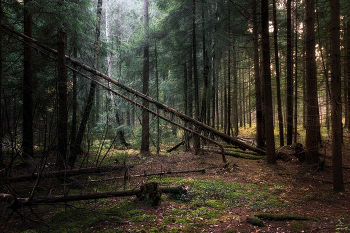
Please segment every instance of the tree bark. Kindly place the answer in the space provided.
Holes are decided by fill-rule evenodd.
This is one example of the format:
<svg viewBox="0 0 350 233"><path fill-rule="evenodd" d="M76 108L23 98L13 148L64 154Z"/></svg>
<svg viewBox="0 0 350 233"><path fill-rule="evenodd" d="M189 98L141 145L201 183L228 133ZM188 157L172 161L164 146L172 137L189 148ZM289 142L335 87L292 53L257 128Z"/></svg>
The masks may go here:
<svg viewBox="0 0 350 233"><path fill-rule="evenodd" d="M31 41L25 39L24 50L24 54L23 87L23 131L22 129L23 137L23 156L24 160L33 157L33 65L32 54ZM32 37L33 25L31 9L31 0L24 0L24 34L31 38Z"/></svg>
<svg viewBox="0 0 350 233"><path fill-rule="evenodd" d="M56 168L60 170L66 167L66 160L67 138L68 117L67 94L67 83L65 55L66 37L66 33L62 31L59 31L58 36L58 82L57 80L58 86L58 120L57 124L58 138L57 151L56 164Z"/></svg>
<svg viewBox="0 0 350 233"><path fill-rule="evenodd" d="M306 113L306 137L305 141L306 159L306 164L315 164L319 163L319 137L320 133L319 122L318 95L317 97L317 83L315 49L315 36L314 32L315 10L315 0L310 0L305 2L305 21L306 33L305 37L306 59L306 102L307 106Z"/></svg>
<svg viewBox="0 0 350 233"><path fill-rule="evenodd" d="M274 45L275 57L276 75L277 103L278 115L279 129L280 143L280 147L284 146L284 137L283 118L282 109L280 85L280 68L279 59L278 40L278 36L277 19L276 4L276 0L273 0L273 14L274 34Z"/></svg>
<svg viewBox="0 0 350 233"><path fill-rule="evenodd" d="M275 146L274 133L273 117L272 98L271 82L270 63L270 56L269 33L269 29L268 0L261 0L261 11L262 33L262 43L263 53L262 51L263 59L263 71L264 85L265 105L264 107L265 115L270 117L265 117L266 147L267 164L276 164Z"/></svg>
<svg viewBox="0 0 350 233"><path fill-rule="evenodd" d="M2 79L3 77L2 72L3 68L2 49L2 31L0 28L0 146L0 169L4 168L5 166L4 162L2 145L3 141L3 129L2 124L3 126L2 119L2 97ZM3 12L2 3L0 0L0 26L2 23Z"/></svg>
<svg viewBox="0 0 350 233"><path fill-rule="evenodd" d="M341 192L345 190L344 185L343 179L342 162L342 113L341 90L341 75L340 52L340 5L339 0L331 0L330 3L331 8L330 12L331 16L331 50L332 70L331 103L332 113L331 117L332 123L332 149L333 171L333 189L337 192Z"/></svg>
<svg viewBox="0 0 350 233"><path fill-rule="evenodd" d="M148 31L149 18L148 15L148 0L143 0L143 15L144 31L144 35L146 39L145 45L143 49L144 50L143 59L143 94L148 95L149 91L149 52ZM143 108L142 113L142 137L140 153L145 154L149 153L149 113L145 110ZM149 105L148 101L144 100L143 101L143 105L148 109Z"/></svg>

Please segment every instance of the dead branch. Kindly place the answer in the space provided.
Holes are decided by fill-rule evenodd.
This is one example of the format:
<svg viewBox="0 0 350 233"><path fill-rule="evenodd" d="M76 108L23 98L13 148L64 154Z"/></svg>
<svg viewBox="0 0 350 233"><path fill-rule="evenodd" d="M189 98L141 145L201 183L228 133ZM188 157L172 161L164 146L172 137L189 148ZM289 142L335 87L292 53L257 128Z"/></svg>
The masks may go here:
<svg viewBox="0 0 350 233"><path fill-rule="evenodd" d="M110 166L104 166L94 167L75 169L68 170L54 171L46 172L41 174L37 173L28 174L11 177L7 177L3 179L5 183L10 183L26 181L38 179L39 175L41 177L59 177L70 176L87 174L94 173L98 173L107 172L112 170L116 170L123 169L126 167L132 167L135 165L131 165L123 166L125 165L112 166L108 165Z"/></svg>
<svg viewBox="0 0 350 233"><path fill-rule="evenodd" d="M148 173L137 175L130 176L130 178L144 177L156 175L161 175L176 174L185 173L200 172L204 173L207 171L204 169L200 169L198 170L194 170L176 171L168 171L157 173ZM124 179L124 176L120 176L122 177L116 177L104 179L96 180L90 180L90 182L94 182L109 181L119 179Z"/></svg>

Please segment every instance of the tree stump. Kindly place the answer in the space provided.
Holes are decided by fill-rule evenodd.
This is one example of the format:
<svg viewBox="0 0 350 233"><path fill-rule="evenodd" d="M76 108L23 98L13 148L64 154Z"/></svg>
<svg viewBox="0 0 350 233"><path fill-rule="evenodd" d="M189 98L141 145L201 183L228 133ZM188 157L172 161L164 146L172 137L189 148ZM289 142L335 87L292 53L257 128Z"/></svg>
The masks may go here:
<svg viewBox="0 0 350 233"><path fill-rule="evenodd" d="M159 206L161 203L161 197L162 193L159 189L159 184L155 182L151 182L149 183L145 183L141 186L139 194L137 196L139 200L143 201L146 205L155 206Z"/></svg>

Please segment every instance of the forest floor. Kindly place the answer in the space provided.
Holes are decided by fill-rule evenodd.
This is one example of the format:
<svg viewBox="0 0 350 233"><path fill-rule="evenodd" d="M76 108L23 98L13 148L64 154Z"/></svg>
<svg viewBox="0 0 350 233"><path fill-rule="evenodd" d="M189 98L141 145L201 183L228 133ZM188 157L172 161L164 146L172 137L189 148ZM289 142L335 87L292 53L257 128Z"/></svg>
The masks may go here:
<svg viewBox="0 0 350 233"><path fill-rule="evenodd" d="M131 178L126 188L134 188L145 182L153 181L158 182L162 185L185 185L189 192L185 195L177 195L163 194L161 204L156 207L146 205L134 196L109 198L96 200L71 202L67 204L46 206L35 206L32 211L28 207L18 210L25 220L15 213L7 222L5 218L10 212L0 204L1 210L0 232L160 232L350 232L350 170L344 169L345 192L335 194L332 190L332 175L331 158L326 156L326 167L321 171L315 171L308 168L295 159L287 162L279 160L276 166L267 166L265 160L252 160L227 156L230 165L225 169L220 154L206 153L202 155L195 155L189 152L185 153L181 149L171 153L151 154L147 156L142 156L134 151L125 151L110 159L126 159L128 163L134 163L135 167L130 169L130 175L169 171L176 171L198 169L206 169L205 173L194 173ZM110 172L102 175L84 176L77 180L100 179L100 182L89 182L83 192L101 191L123 189L123 180L102 181L102 179L124 175L117 172ZM256 226L247 222L247 218L263 212L276 214L305 216L311 219L309 221L295 220L287 220L277 221L263 219L264 226ZM350 167L350 147L344 147L343 161L344 167ZM41 188L47 193L55 193L54 188L47 192L45 181ZM70 193L78 193L83 191L71 187ZM25 190L24 184L17 184L12 187L18 190L20 186ZM323 153L330 155L331 151L324 149Z"/></svg>

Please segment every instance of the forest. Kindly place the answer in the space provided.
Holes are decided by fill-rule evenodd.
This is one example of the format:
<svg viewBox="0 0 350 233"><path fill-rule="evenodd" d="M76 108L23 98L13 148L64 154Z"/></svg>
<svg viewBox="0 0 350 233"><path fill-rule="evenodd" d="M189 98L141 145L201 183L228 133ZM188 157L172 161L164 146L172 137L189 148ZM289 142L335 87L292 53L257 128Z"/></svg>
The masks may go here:
<svg viewBox="0 0 350 233"><path fill-rule="evenodd" d="M72 0L0 0L0 7L0 232L202 232L350 232L350 2L346 0Z"/></svg>

